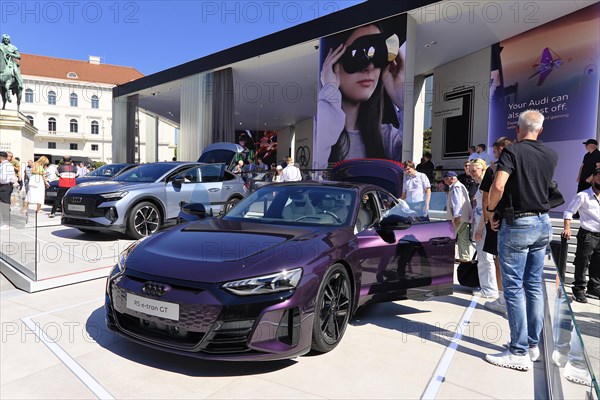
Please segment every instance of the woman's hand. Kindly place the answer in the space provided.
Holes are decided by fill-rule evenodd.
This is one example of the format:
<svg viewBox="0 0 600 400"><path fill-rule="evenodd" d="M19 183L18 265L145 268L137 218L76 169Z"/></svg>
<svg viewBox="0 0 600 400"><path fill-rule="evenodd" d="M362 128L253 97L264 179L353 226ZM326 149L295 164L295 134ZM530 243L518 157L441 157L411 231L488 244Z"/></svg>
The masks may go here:
<svg viewBox="0 0 600 400"><path fill-rule="evenodd" d="M390 62L388 66L383 69L382 74L382 79L386 92L390 97L395 106L400 109L404 109L404 85L405 81L404 66L404 61L400 52L399 52L395 59Z"/></svg>
<svg viewBox="0 0 600 400"><path fill-rule="evenodd" d="M340 82L340 71L341 65L336 62L341 58L344 53L345 49L345 44L341 44L334 50L330 49L323 63L320 77L322 86L324 86L327 84L333 84L337 88L339 88Z"/></svg>

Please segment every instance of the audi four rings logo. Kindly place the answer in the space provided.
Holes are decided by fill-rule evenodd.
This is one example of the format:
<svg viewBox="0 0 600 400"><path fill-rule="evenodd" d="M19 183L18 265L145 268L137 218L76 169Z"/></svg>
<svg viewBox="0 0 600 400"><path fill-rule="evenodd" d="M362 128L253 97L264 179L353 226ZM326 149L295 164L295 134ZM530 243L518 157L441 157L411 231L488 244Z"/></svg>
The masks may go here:
<svg viewBox="0 0 600 400"><path fill-rule="evenodd" d="M81 203L82 201L82 197L72 197L71 200L72 203Z"/></svg>
<svg viewBox="0 0 600 400"><path fill-rule="evenodd" d="M296 161L301 165L299 166L305 167L309 165L310 159L310 150L308 146L302 146L297 149L296 156Z"/></svg>
<svg viewBox="0 0 600 400"><path fill-rule="evenodd" d="M142 293L153 296L158 297L162 296L168 292L172 289L169 285L155 282L148 281L143 284L142 289Z"/></svg>

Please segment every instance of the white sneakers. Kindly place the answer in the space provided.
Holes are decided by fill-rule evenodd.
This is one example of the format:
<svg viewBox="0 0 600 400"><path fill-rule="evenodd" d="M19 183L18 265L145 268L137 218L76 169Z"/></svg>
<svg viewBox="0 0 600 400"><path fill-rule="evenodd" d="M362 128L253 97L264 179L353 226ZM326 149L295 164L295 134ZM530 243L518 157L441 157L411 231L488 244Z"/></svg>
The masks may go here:
<svg viewBox="0 0 600 400"><path fill-rule="evenodd" d="M531 347L528 349L528 353L531 361L534 362L538 362L541 360L540 357L540 351L538 346L534 346L536 347Z"/></svg>
<svg viewBox="0 0 600 400"><path fill-rule="evenodd" d="M563 374L565 378L571 382L587 386L591 386L591 376L588 370L581 368L577 367L568 360L568 355L562 353L557 350L553 350L552 359L554 364L559 367L564 368Z"/></svg>
<svg viewBox="0 0 600 400"><path fill-rule="evenodd" d="M498 296L497 292L496 294L486 295L483 291L478 289L479 290L474 290L472 293L473 296L479 296L483 298L492 299L496 299Z"/></svg>
<svg viewBox="0 0 600 400"><path fill-rule="evenodd" d="M492 355L486 355L485 359L492 364L498 366L517 370L522 371L527 371L532 368L532 363L530 355L516 355L512 354L509 350L504 351L504 352ZM538 351L538 358L539 356L539 349Z"/></svg>
<svg viewBox="0 0 600 400"><path fill-rule="evenodd" d="M560 352L558 350L554 350L552 354L552 358L553 362L556 366L561 367L561 368L565 366L568 360L568 356L567 355Z"/></svg>
<svg viewBox="0 0 600 400"><path fill-rule="evenodd" d="M571 362L567 362L563 373L565 378L571 382L587 386L591 386L591 376L589 372L585 369L574 366Z"/></svg>
<svg viewBox="0 0 600 400"><path fill-rule="evenodd" d="M506 315L507 311L506 307L506 303L502 294L495 300L484 303L484 308L497 313L504 315Z"/></svg>

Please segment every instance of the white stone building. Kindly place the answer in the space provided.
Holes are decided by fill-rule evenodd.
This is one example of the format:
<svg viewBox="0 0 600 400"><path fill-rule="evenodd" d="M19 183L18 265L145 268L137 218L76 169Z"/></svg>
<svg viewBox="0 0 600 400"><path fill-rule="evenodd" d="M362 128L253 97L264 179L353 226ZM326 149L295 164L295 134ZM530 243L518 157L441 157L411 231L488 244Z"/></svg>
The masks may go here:
<svg viewBox="0 0 600 400"><path fill-rule="evenodd" d="M24 89L20 111L33 125L37 130L34 141L34 154L17 154L23 161L45 155L53 162L59 161L63 155L68 154L76 161L99 161L112 163L112 90L115 85L122 84L144 76L135 68L102 64L99 57L89 56L89 62L26 54L22 54L21 71L24 83ZM176 126L161 118L154 118L153 121L158 121L158 160L170 160L174 156ZM136 137L136 161L144 162L148 160L145 149L146 142L145 125L148 118L144 110L140 109L138 115L139 137Z"/></svg>

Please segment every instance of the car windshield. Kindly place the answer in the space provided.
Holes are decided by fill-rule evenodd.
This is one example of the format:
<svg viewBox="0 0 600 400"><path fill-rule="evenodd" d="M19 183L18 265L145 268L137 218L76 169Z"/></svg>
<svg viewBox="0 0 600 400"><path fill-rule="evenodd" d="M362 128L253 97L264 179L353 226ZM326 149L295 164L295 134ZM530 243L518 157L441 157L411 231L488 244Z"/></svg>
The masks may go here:
<svg viewBox="0 0 600 400"><path fill-rule="evenodd" d="M170 163L151 163L137 166L113 178L113 180L123 182L147 182L145 183L155 182L174 167L174 165Z"/></svg>
<svg viewBox="0 0 600 400"><path fill-rule="evenodd" d="M124 168L128 164L111 164L105 165L100 167L95 170L88 173L84 176L90 177L94 176L95 177L111 177L115 175Z"/></svg>
<svg viewBox="0 0 600 400"><path fill-rule="evenodd" d="M355 190L322 185L308 185L304 186L296 185L270 185L261 188L245 199L222 218L231 221L250 220L257 222L271 224L300 225L329 226L340 226L349 224L357 195Z"/></svg>

